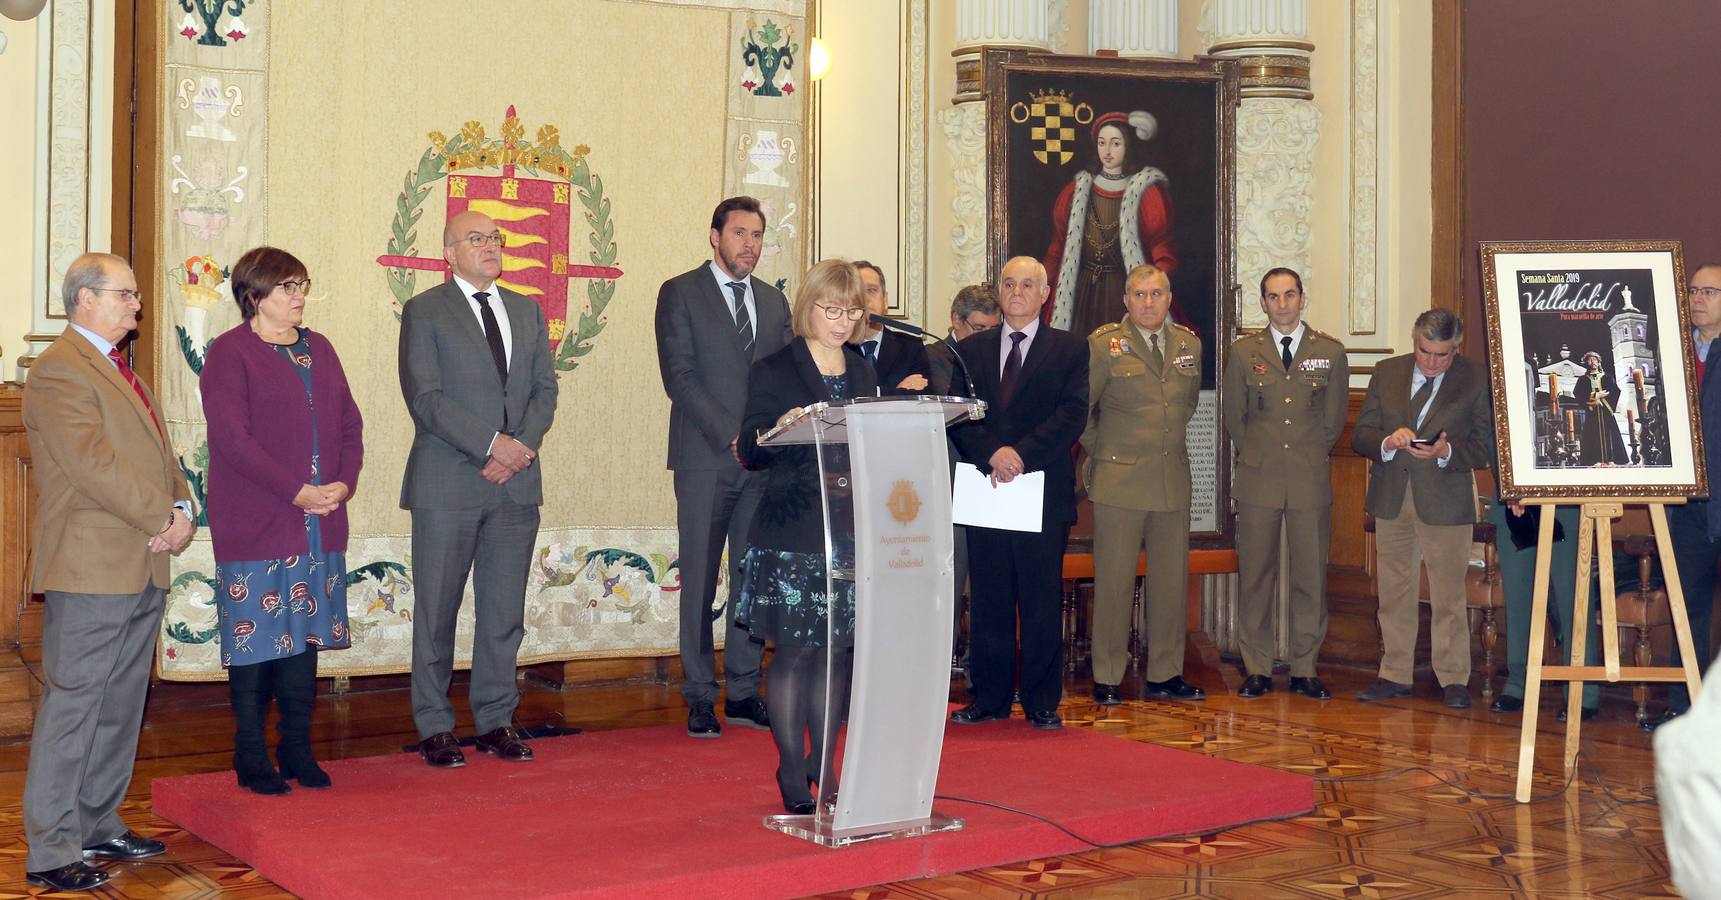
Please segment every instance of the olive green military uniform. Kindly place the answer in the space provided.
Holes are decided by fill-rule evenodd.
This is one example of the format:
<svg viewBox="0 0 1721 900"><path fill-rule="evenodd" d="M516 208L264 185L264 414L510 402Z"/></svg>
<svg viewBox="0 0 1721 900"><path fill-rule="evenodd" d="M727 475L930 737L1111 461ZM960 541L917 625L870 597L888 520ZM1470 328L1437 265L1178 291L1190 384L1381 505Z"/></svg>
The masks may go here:
<svg viewBox="0 0 1721 900"><path fill-rule="evenodd" d="M1089 417L1081 442L1090 459L1086 480L1094 508L1095 597L1092 630L1093 675L1096 683L1118 685L1128 662L1128 643L1137 562L1145 541L1148 567L1143 600L1146 621L1147 681L1163 681L1182 674L1186 622L1185 603L1191 487L1186 428L1198 405L1203 353L1198 336L1185 327L1168 321L1157 336L1160 348L1127 319L1100 327L1089 336Z"/></svg>
<svg viewBox="0 0 1721 900"><path fill-rule="evenodd" d="M1315 677L1315 662L1327 630L1325 590L1332 499L1330 453L1345 424L1350 368L1341 342L1306 326L1288 371L1283 362L1279 336L1270 327L1235 341L1229 353L1223 379L1223 418L1236 455L1231 487L1237 513L1235 538L1240 571L1238 621L1239 640L1247 674L1271 677L1275 657L1274 620L1281 528L1283 524L1289 553L1290 621L1288 665L1292 677Z"/></svg>

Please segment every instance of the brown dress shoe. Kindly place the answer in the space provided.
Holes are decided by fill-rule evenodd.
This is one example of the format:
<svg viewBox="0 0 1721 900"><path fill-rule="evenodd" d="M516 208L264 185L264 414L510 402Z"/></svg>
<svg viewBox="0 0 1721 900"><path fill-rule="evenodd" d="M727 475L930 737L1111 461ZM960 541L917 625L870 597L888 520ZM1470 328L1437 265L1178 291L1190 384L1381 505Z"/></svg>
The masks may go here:
<svg viewBox="0 0 1721 900"><path fill-rule="evenodd" d="M534 757L533 751L513 728L505 726L493 730L476 738L476 746L478 750L495 755L498 759L518 761L531 761Z"/></svg>
<svg viewBox="0 0 1721 900"><path fill-rule="evenodd" d="M441 732L419 742L419 752L428 765L440 768L456 768L466 765L465 757L459 747L458 741L451 732Z"/></svg>

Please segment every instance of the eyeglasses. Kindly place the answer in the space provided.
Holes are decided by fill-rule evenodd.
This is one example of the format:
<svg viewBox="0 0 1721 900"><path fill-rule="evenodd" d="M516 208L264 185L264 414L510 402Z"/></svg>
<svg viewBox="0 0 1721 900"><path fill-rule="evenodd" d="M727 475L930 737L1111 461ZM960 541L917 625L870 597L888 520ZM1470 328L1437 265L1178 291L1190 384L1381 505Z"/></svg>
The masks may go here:
<svg viewBox="0 0 1721 900"><path fill-rule="evenodd" d="M1714 301L1721 300L1721 288L1695 285L1688 287L1687 296L1692 297L1701 296L1707 301Z"/></svg>
<svg viewBox="0 0 1721 900"><path fill-rule="evenodd" d="M813 305L823 311L826 318L833 321L846 317L851 321L858 321L867 315L867 310L863 307L838 307L815 303Z"/></svg>
<svg viewBox="0 0 1721 900"><path fill-rule="evenodd" d="M143 295L140 291L132 289L100 288L91 288L91 290L98 292L106 292L119 293L127 302L140 302Z"/></svg>
<svg viewBox="0 0 1721 900"><path fill-rule="evenodd" d="M487 235L481 234L471 234L463 238L456 239L457 242L463 242L475 249L482 249L493 244L499 248L505 248L509 245L506 236L499 232L495 232Z"/></svg>
<svg viewBox="0 0 1721 900"><path fill-rule="evenodd" d="M977 333L988 331L997 327L999 323L977 323L964 317L963 322L972 332Z"/></svg>
<svg viewBox="0 0 1721 900"><path fill-rule="evenodd" d="M301 296L307 295L313 283L309 277L298 280L289 280L277 283L276 286L285 290L290 294Z"/></svg>

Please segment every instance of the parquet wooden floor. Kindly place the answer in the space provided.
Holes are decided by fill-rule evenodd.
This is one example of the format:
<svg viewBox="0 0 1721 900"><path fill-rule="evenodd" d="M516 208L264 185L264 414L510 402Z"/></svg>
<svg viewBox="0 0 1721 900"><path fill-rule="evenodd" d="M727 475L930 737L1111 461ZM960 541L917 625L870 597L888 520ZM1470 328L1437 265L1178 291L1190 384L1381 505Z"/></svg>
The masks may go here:
<svg viewBox="0 0 1721 900"><path fill-rule="evenodd" d="M1447 710L1429 683L1413 699L1360 705L1349 698L1373 673L1332 673L1325 678L1337 697L1322 704L1278 692L1253 701L1236 700L1214 676L1204 681L1211 699L1194 705L1135 700L1106 711L1088 702L1086 680L1071 680L1063 713L1068 727L1090 728L1132 739L1320 777L1314 813L1293 820L1251 825L1222 833L1161 840L826 896L871 900L906 898L1116 897L1363 898L1436 897L1575 897L1632 898L1673 896L1655 804L1650 739L1635 729L1625 695L1606 696L1601 718L1585 724L1585 765L1570 786L1560 771L1553 701L1546 707L1536 783L1538 802L1522 806L1510 800L1518 734L1516 716L1491 716L1480 705L1469 711ZM153 693L125 817L138 832L167 841L168 855L118 867L105 895L152 898L286 896L249 867L150 813L149 782L156 777L227 768L233 743L221 686L164 686ZM679 722L685 714L674 685L651 684L526 691L519 718L528 725L559 716L589 731ZM402 687L319 699L315 738L324 759L395 751L413 739L406 691ZM20 805L28 745L0 745L0 898L41 894L26 884ZM1152 778L1152 772L1118 772L1117 778Z"/></svg>

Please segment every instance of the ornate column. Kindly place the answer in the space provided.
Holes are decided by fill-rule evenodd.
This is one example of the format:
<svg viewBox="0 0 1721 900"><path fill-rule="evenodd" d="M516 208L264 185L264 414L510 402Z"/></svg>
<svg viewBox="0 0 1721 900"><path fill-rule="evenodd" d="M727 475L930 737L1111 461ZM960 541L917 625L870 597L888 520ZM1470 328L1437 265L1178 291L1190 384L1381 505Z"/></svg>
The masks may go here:
<svg viewBox="0 0 1721 900"><path fill-rule="evenodd" d="M960 285L984 280L986 272L986 239L985 108L981 94L981 51L987 47L1013 47L1048 50L1053 21L1052 6L1060 0L958 0L956 15L956 47L953 52L957 75L957 88L952 107L936 115L950 147L955 195L953 202L954 222L951 233L954 278Z"/></svg>
<svg viewBox="0 0 1721 900"><path fill-rule="evenodd" d="M1308 67L1314 46L1308 39L1308 0L1207 0L1200 25L1210 54L1240 60L1242 104L1238 114L1236 271L1242 287L1239 293L1239 326L1257 329L1266 323L1250 287L1267 268L1288 265L1310 278L1310 260L1313 159L1320 115L1312 101Z"/></svg>
<svg viewBox="0 0 1721 900"><path fill-rule="evenodd" d="M1178 58L1179 0L1091 0L1089 8L1089 28L1088 53L1097 53L1103 50L1115 51L1123 58Z"/></svg>

